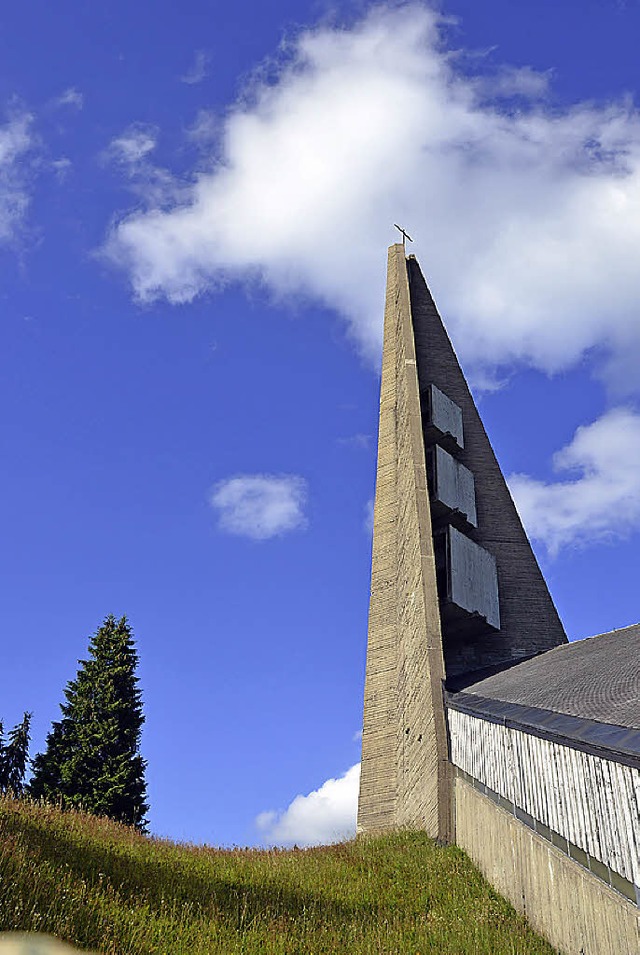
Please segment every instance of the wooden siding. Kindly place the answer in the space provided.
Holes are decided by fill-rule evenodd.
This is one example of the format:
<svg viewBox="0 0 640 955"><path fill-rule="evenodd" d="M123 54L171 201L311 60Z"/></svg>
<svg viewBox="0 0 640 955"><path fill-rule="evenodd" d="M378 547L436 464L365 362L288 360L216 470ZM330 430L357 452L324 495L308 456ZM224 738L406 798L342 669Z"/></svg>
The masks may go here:
<svg viewBox="0 0 640 955"><path fill-rule="evenodd" d="M543 739L503 725L483 720L449 708L448 715L452 762L466 773L637 886L640 886L640 772L636 769Z"/></svg>

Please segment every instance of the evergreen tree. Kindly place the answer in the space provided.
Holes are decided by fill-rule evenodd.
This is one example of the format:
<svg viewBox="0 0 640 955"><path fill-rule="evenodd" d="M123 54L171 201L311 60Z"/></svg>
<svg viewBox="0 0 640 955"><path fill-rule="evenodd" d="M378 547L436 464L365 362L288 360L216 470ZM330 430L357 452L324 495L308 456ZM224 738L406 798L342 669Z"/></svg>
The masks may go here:
<svg viewBox="0 0 640 955"><path fill-rule="evenodd" d="M25 711L22 723L15 726L9 733L8 743L4 742L3 726L0 722L0 793L10 793L15 796L21 796L24 790L24 779L29 759L28 753L30 738L30 726L32 714Z"/></svg>
<svg viewBox="0 0 640 955"><path fill-rule="evenodd" d="M0 722L0 793L5 792L6 768L5 746L4 733L4 726L1 720Z"/></svg>
<svg viewBox="0 0 640 955"><path fill-rule="evenodd" d="M138 661L131 630L125 616L118 621L111 614L89 642L89 660L81 660L75 680L70 681L65 690L66 703L61 704L62 719L54 723L47 738L45 751L33 760L34 773L28 789L29 795L69 807L81 808L96 815L104 815L142 830L146 828L145 814L149 808L146 802L145 762L139 752L141 727L144 721L140 691L135 673Z"/></svg>

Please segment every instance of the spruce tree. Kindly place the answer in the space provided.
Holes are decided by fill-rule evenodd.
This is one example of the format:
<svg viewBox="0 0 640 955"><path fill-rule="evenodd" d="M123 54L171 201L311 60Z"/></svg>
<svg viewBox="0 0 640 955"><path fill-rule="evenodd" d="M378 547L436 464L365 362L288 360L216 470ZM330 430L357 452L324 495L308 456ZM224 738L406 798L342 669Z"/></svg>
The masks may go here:
<svg viewBox="0 0 640 955"><path fill-rule="evenodd" d="M135 673L138 661L131 630L125 616L117 621L111 614L91 639L89 645L89 659L78 661L80 666L75 679L69 682L65 690L66 703L61 704L62 719L54 723L46 741L46 750L32 761L34 772L28 789L30 796L59 804L66 808L77 807L97 815L103 815L142 830L146 828L145 816L148 809L146 801L145 762L139 752L141 727L144 721L140 691Z"/></svg>
<svg viewBox="0 0 640 955"><path fill-rule="evenodd" d="M4 726L1 720L0 723L0 793L5 793L6 769L5 743L4 736Z"/></svg>
<svg viewBox="0 0 640 955"><path fill-rule="evenodd" d="M32 713L25 712L21 723L17 724L9 733L8 744L4 742L3 726L0 722L0 792L9 793L15 796L21 796L24 790L24 780L29 760L28 752L30 739L30 728Z"/></svg>

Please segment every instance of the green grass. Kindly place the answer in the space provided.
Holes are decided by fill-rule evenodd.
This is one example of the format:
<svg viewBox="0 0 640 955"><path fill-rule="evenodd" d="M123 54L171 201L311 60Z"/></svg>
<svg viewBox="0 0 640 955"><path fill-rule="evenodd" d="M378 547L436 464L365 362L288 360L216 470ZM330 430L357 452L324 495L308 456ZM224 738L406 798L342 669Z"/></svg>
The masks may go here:
<svg viewBox="0 0 640 955"><path fill-rule="evenodd" d="M147 838L107 820L0 797L0 931L37 931L51 933L70 943L108 955L196 955L200 953L356 955L360 953L472 955L552 955L553 951L490 887L462 851L454 847L440 847L423 834L406 832L310 850L217 850Z"/></svg>

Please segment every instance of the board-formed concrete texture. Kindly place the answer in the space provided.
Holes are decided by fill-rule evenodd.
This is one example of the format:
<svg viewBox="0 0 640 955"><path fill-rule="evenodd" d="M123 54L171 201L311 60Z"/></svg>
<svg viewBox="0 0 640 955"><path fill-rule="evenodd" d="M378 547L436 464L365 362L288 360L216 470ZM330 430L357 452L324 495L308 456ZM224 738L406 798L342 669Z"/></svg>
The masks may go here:
<svg viewBox="0 0 640 955"><path fill-rule="evenodd" d="M381 388L370 607L363 730L362 768L358 816L358 831L373 831L400 825L420 826L441 839L449 833L449 769L442 684L446 677L458 677L511 663L567 640L452 347L417 263L398 243L389 248ZM428 461L438 459L453 458L449 471L464 469L464 498L459 509L434 499L433 521L427 475ZM456 493L455 483L448 490L447 500Z"/></svg>
<svg viewBox="0 0 640 955"><path fill-rule="evenodd" d="M357 829L368 832L402 826L424 829L438 839L450 837L449 765L442 685L444 674L433 541L406 261L402 244L389 249L374 525L371 591L363 731L362 765Z"/></svg>
<svg viewBox="0 0 640 955"><path fill-rule="evenodd" d="M440 839L461 844L491 881L560 951L577 955L628 955L639 952L640 870L640 625L569 645L461 369L417 261L399 243L389 248L382 374L358 831L365 834L393 828L419 828Z"/></svg>
<svg viewBox="0 0 640 955"><path fill-rule="evenodd" d="M472 473L475 483L477 526L464 527L464 534L494 557L497 569L500 616L500 629L488 629L481 635L478 629L444 627L444 654L448 678L485 668L498 668L566 642L566 635L525 532L451 343L416 259L410 255L407 262L419 385L422 394L433 385L462 410L464 445L455 450L456 459Z"/></svg>

